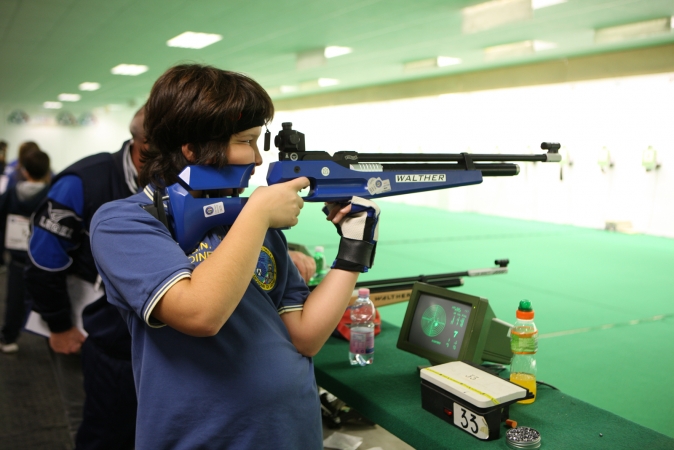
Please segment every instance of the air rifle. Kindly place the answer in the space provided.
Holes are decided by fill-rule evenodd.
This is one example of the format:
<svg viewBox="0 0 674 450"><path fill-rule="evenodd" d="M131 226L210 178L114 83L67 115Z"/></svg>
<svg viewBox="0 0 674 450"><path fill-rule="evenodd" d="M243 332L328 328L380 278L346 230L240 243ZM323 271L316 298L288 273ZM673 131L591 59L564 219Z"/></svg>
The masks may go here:
<svg viewBox="0 0 674 450"><path fill-rule="evenodd" d="M275 145L279 151L279 160L270 164L267 176L268 185L285 182L300 177L307 177L310 182L309 194L302 199L309 202L345 202L356 196L370 199L477 184L481 183L484 176L513 176L519 174L519 165L511 163L518 161L560 162L559 143L543 142L540 147L548 152L539 154L411 154L403 153L391 154L359 153L355 151L339 151L331 155L324 151L306 151L304 134L292 128L292 123L285 122L275 139ZM193 198L188 191L203 190L237 189L247 187L254 164L248 165L230 165L219 169L209 166L187 166L179 175L179 182L167 188L170 227L181 248L187 252L193 250L207 231L216 226L232 224L248 199L239 197L205 198ZM265 150L269 149L270 134L268 130L265 136ZM156 198L155 207L163 210L163 202Z"/></svg>

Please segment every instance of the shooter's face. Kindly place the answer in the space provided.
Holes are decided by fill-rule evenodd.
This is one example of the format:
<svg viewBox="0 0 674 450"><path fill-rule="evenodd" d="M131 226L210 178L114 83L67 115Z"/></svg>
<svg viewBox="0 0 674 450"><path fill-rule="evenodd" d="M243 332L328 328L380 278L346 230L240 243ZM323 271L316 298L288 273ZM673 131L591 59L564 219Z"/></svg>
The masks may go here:
<svg viewBox="0 0 674 450"><path fill-rule="evenodd" d="M257 166L262 165L262 160L257 143L261 134L262 127L258 126L243 131L233 135L226 150L227 160L228 164L245 165L253 163ZM244 189L240 188L238 193L242 193ZM255 173L254 168L251 175Z"/></svg>
<svg viewBox="0 0 674 450"><path fill-rule="evenodd" d="M257 144L257 142L261 134L261 126L257 126L233 135L225 151L228 164L239 165L243 165L254 164L258 166L262 164L262 159ZM182 147L182 152L188 162L194 162L195 158L191 144L184 144ZM230 196L235 194L233 189L222 190L222 196ZM243 192L245 188L240 188L236 190L238 194ZM253 168L250 176L256 172ZM198 194L192 193L193 197Z"/></svg>
<svg viewBox="0 0 674 450"><path fill-rule="evenodd" d="M258 147L257 142L261 134L261 127L258 126L235 134L231 137L226 152L228 164L239 164L243 165L253 163L257 166L261 165L262 159Z"/></svg>

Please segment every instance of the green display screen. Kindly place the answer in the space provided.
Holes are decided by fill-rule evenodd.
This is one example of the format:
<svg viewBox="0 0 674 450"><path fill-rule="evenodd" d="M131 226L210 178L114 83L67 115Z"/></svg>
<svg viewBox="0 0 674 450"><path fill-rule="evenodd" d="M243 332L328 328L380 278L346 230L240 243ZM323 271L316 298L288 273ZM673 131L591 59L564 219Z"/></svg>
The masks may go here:
<svg viewBox="0 0 674 450"><path fill-rule="evenodd" d="M419 297L409 335L409 342L422 348L445 355L453 359L457 359L465 336L468 323L472 310L472 305L462 303L432 296L424 292Z"/></svg>

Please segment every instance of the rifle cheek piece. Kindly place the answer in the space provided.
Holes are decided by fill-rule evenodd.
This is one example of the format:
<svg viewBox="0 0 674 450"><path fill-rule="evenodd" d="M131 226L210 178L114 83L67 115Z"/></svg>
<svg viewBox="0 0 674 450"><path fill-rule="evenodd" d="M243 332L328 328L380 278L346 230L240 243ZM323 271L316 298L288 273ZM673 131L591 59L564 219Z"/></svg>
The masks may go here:
<svg viewBox="0 0 674 450"><path fill-rule="evenodd" d="M341 238L337 256L332 266L334 268L348 271L361 272L366 272L372 267L375 255L376 245L366 241L346 238Z"/></svg>

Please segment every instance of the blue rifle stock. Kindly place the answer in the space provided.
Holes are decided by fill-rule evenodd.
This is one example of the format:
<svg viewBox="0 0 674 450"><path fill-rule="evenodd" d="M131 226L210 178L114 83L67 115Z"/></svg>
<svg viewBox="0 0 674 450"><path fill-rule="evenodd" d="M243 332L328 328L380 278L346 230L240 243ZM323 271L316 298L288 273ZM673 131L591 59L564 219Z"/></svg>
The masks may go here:
<svg viewBox="0 0 674 450"><path fill-rule="evenodd" d="M356 196L370 199L477 184L481 183L484 176L513 176L519 174L519 167L513 161L559 162L562 156L558 154L559 143L542 143L540 147L548 152L534 155L482 154L369 154L352 151L338 151L333 156L323 151L305 151L304 146L304 134L292 129L292 123L283 123L283 128L275 138L275 144L279 151L279 160L270 164L267 176L268 186L306 176L310 182L309 194L302 199L311 202L345 202ZM179 183L167 187L169 215L174 237L185 252L193 250L205 233L217 225L232 225L248 198L233 197L211 198L193 198L187 191L194 190L213 190L246 188L253 168L253 164L244 166L231 165L218 169L206 166L187 166L179 176ZM265 150L269 149L269 136L268 131L265 140Z"/></svg>

